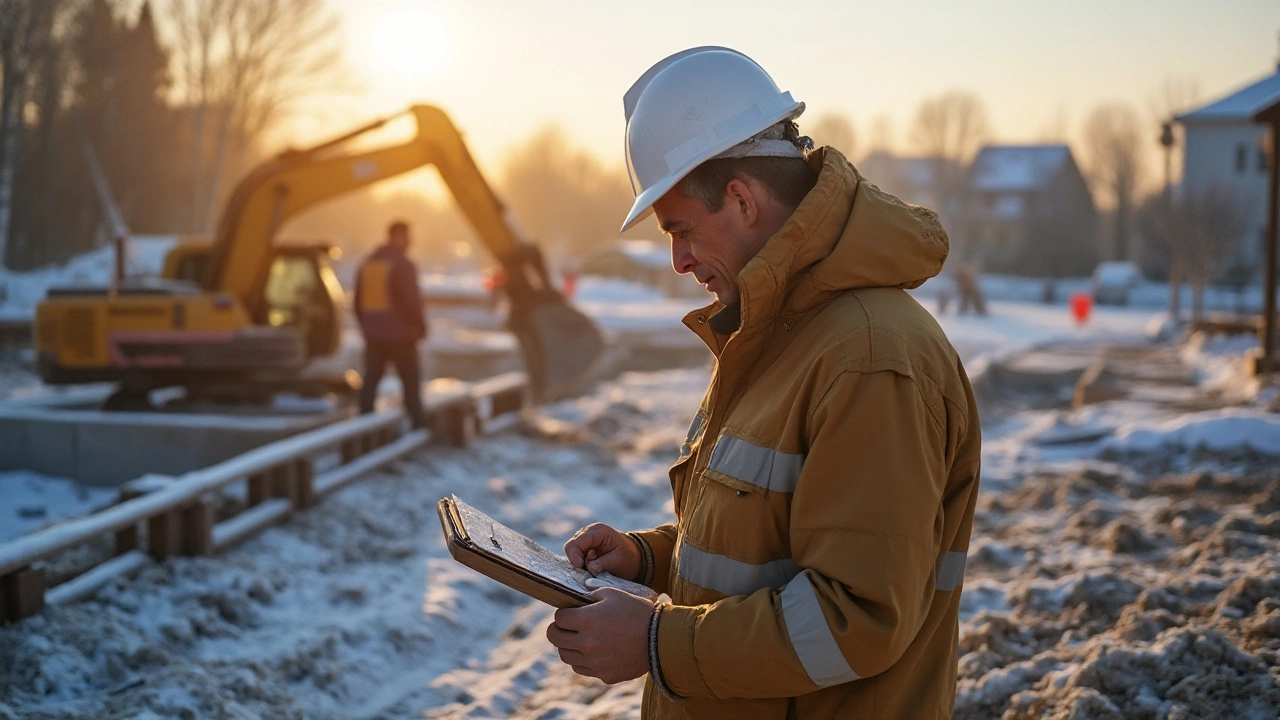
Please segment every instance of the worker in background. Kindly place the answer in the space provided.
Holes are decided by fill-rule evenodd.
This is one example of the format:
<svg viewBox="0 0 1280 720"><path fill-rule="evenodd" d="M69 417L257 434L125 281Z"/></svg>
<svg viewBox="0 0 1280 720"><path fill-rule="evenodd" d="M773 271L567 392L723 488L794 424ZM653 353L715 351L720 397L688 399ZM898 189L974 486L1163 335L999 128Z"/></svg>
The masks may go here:
<svg viewBox="0 0 1280 720"><path fill-rule="evenodd" d="M983 316L987 314L985 297L981 287L980 272L976 264L972 261L961 261L955 275L956 284L959 300L958 314L964 315L971 309L978 315Z"/></svg>
<svg viewBox="0 0 1280 720"><path fill-rule="evenodd" d="M394 221L388 227L387 241L363 262L357 275L355 295L355 307L365 341L365 374L360 396L361 413L373 412L378 387L388 363L393 364L400 379L405 409L415 428L424 426L419 360L417 343L427 337L427 325L415 267L407 256L410 239L409 225L402 221Z"/></svg>
<svg viewBox="0 0 1280 720"><path fill-rule="evenodd" d="M645 73L624 98L628 164L638 195L623 230L652 214L670 239L674 270L695 276L718 299L683 319L716 355L716 368L671 474L675 510L672 524L628 534L599 523L580 530L564 547L572 565L643 582L659 595L656 602L609 588L595 589L591 606L559 610L546 635L576 672L613 683L649 674L641 709L644 718L841 718L918 720L951 717L956 686L960 594L978 486L981 432L974 397L958 356L933 317L906 292L941 271L949 241L934 212L905 204L868 183L835 148L812 149L793 122L804 109L750 58L726 48L698 48L669 57Z"/></svg>

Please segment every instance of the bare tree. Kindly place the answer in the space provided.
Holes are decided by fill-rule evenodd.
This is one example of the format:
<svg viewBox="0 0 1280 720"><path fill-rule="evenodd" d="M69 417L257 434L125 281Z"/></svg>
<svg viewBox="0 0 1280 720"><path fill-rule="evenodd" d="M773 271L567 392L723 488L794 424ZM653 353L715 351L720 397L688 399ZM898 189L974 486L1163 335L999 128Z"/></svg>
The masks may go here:
<svg viewBox="0 0 1280 720"><path fill-rule="evenodd" d="M571 145L563 128L549 124L508 153L502 171L503 198L510 203L513 214L534 237L543 242L548 254L588 253L603 240L618 237L619 218L624 216L632 200L629 184L621 171L603 166L595 156Z"/></svg>
<svg viewBox="0 0 1280 720"><path fill-rule="evenodd" d="M917 112L912 129L912 142L926 157L939 158L954 163L963 164L972 158L991 133L989 123L984 106L976 96L962 92L953 92L923 101Z"/></svg>
<svg viewBox="0 0 1280 720"><path fill-rule="evenodd" d="M1149 143L1138 115L1129 106L1117 103L1100 106L1089 115L1084 127L1084 137L1087 174L1095 192L1109 198L1114 203L1116 260L1130 260L1130 232L1135 198L1144 176L1144 160Z"/></svg>
<svg viewBox="0 0 1280 720"><path fill-rule="evenodd" d="M176 73L182 101L190 111L193 140L193 175L192 219L196 229L208 229L227 177L245 153L250 143L279 119L303 95L326 84L322 81L336 68L338 22L323 0L170 0L168 16L175 33Z"/></svg>
<svg viewBox="0 0 1280 720"><path fill-rule="evenodd" d="M1234 187L1215 184L1211 184L1191 193L1183 202L1186 232L1183 238L1186 243L1184 268L1192 290L1192 317L1197 320L1202 316L1205 287L1234 255L1240 239L1248 228L1248 209Z"/></svg>
<svg viewBox="0 0 1280 720"><path fill-rule="evenodd" d="M894 148L894 130L893 123L887 115L879 115L872 122L870 134L869 153L881 152L890 154Z"/></svg>
<svg viewBox="0 0 1280 720"><path fill-rule="evenodd" d="M987 114L981 101L973 94L962 92L951 92L923 102L917 111L911 134L912 141L918 150L932 160L934 168L933 179L938 206L937 210L951 226L952 246L958 249L957 257L964 255L963 248L965 240L970 234L968 164L990 135L990 127Z"/></svg>
<svg viewBox="0 0 1280 720"><path fill-rule="evenodd" d="M839 113L830 112L819 116L813 124L806 128L804 133L812 138L816 147L825 146L830 146L835 148L847 158L852 158L856 148L856 135L853 123L847 116Z"/></svg>
<svg viewBox="0 0 1280 720"><path fill-rule="evenodd" d="M1241 238L1248 230L1249 204L1240 197L1238 189L1230 185L1211 184L1200 188L1186 191L1180 197L1150 199L1141 219L1143 231L1159 243L1162 250L1167 253L1171 264L1183 267L1192 289L1192 320L1199 319L1203 313L1204 292L1207 286L1234 257Z"/></svg>
<svg viewBox="0 0 1280 720"><path fill-rule="evenodd" d="M57 0L34 2L27 0L0 0L0 61L3 65L0 93L0 270L4 269L13 211L13 179L18 160L18 139L23 127L22 109L25 105L29 71L33 53L38 51L42 39L47 39L59 4Z"/></svg>

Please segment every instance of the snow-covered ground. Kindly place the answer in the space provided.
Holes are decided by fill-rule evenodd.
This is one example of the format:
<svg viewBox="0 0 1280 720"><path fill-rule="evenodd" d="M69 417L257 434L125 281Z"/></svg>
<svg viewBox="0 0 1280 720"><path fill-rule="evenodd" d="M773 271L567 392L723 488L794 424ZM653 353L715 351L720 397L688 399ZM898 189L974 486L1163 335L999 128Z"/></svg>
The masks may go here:
<svg viewBox="0 0 1280 720"><path fill-rule="evenodd" d="M639 683L610 687L571 674L542 637L550 612L450 560L435 515L435 501L451 492L554 550L579 526L597 519L627 528L651 526L671 514L667 471L710 374L700 368L621 375L577 399L548 406L522 430L480 439L469 452L431 447L329 498L324 504L217 557L168 560L77 605L55 608L0 631L0 720L16 717L598 718L638 715ZM1196 410L1130 399L1070 410L1058 403L996 403L984 419L984 478L964 591L957 718L1276 718L1280 712L1280 417L1265 410L1276 390L1255 386L1242 370L1243 340L1189 343L1181 357L1202 386L1232 390L1233 408ZM945 315L940 320L976 378L989 363L1033 346L1141 342L1154 310L1099 308L1088 326L1076 327L1064 305L995 300L987 317ZM684 309L639 290L582 283L578 300L596 317L617 316L619 327L675 331ZM47 518L64 513L64 501L49 496Z"/></svg>

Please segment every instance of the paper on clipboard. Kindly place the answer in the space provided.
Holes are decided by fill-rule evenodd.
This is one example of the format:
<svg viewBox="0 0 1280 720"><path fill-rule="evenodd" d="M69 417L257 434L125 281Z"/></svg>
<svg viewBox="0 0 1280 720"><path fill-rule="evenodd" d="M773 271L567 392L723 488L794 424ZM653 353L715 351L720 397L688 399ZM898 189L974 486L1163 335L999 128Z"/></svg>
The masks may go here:
<svg viewBox="0 0 1280 720"><path fill-rule="evenodd" d="M585 570L572 567L563 555L550 551L531 539L514 531L453 495L440 501L438 508L447 544L451 554L456 560L518 591L557 607L577 607L594 602L588 595L596 587L612 587L649 599L655 595L650 588L605 573L595 577ZM588 579L593 580L593 588L586 585Z"/></svg>

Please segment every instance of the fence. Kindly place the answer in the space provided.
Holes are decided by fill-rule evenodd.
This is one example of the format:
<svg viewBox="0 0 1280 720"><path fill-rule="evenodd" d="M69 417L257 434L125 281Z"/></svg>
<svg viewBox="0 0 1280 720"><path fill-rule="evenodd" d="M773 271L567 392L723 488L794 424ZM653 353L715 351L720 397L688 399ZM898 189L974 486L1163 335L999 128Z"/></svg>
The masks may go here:
<svg viewBox="0 0 1280 720"><path fill-rule="evenodd" d="M75 601L89 596L115 578L131 574L148 564L173 556L208 555L224 549L316 502L357 478L427 443L432 436L464 448L477 433L491 431L515 421L531 400L525 374L515 372L430 395L427 405L430 430L406 430L403 415L397 411L357 417L260 447L226 461L184 475L152 488L145 482L126 484L119 503L84 517L58 524L0 545L0 621L13 621L35 614L45 606ZM57 586L47 587L44 560L74 547L111 537L111 556ZM243 510L223 519L214 518L218 499L237 489L245 500Z"/></svg>

